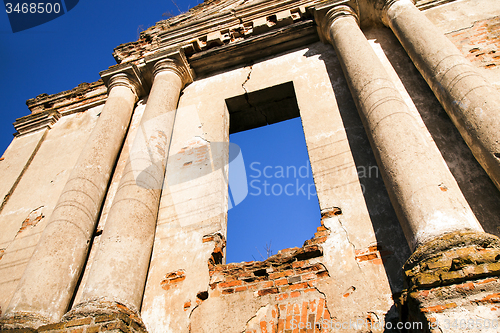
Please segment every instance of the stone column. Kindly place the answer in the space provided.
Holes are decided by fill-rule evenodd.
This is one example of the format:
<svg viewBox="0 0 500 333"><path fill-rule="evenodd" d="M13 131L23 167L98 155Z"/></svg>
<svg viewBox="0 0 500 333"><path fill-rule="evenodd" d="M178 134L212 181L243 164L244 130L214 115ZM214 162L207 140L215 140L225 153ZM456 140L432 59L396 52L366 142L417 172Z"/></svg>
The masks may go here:
<svg viewBox="0 0 500 333"><path fill-rule="evenodd" d="M410 0L385 0L386 4L383 11L382 21L390 27L450 117L475 156L497 187L500 189L500 113L500 92L492 86L460 52L448 38L442 34Z"/></svg>
<svg viewBox="0 0 500 333"><path fill-rule="evenodd" d="M100 308L113 307L117 302L125 305L131 310L137 313L140 308L150 260L155 233L159 203L165 172L169 146L180 92L189 77L188 69L178 62L167 58L157 62L154 67L152 87L138 132L130 152L129 162L126 166L106 222L95 259L91 267L87 281L82 294L82 301L71 311L86 313L89 308L96 310Z"/></svg>
<svg viewBox="0 0 500 333"><path fill-rule="evenodd" d="M352 95L355 101L379 165L392 202L411 248L414 249L428 240L456 230L483 230L472 212L445 163L436 146L415 114L410 111L392 82L358 25L356 13L349 7L344 5L335 7L327 12L321 23L323 33L333 45L341 64Z"/></svg>
<svg viewBox="0 0 500 333"><path fill-rule="evenodd" d="M113 76L110 80L108 86L109 91L107 101L91 134L72 171L48 223L28 264L3 318L17 318L21 326L37 327L42 324L59 320L66 311L73 296L77 282L85 263L91 237L95 228L111 174L130 122L135 103L137 102L140 88L135 80L127 74L121 73Z"/></svg>

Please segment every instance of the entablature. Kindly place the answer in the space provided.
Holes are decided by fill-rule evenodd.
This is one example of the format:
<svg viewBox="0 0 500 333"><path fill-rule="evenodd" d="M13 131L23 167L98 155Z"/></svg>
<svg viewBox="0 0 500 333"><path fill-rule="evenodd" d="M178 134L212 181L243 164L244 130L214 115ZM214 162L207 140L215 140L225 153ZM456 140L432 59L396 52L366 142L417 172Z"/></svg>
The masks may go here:
<svg viewBox="0 0 500 333"><path fill-rule="evenodd" d="M142 33L138 41L121 45L116 48L113 54L118 64L100 73L103 80L88 84L84 83L71 90L52 95L42 94L26 102L33 114L17 119L15 125L18 135L52 125L62 116L76 112L80 112L106 102L109 78L118 73L122 73L131 78L138 98L148 94L153 80L152 67L157 59L164 57L170 57L186 68L188 76L186 83L193 80L195 76L203 76L239 65L251 63L260 59L326 39L316 24L329 9L338 5L348 5L355 11L362 27L378 22L378 12L388 0L230 0L224 1L208 0L192 9L188 12L158 23ZM458 0L416 0L416 6L423 10ZM31 117L37 113L43 113L42 117Z"/></svg>

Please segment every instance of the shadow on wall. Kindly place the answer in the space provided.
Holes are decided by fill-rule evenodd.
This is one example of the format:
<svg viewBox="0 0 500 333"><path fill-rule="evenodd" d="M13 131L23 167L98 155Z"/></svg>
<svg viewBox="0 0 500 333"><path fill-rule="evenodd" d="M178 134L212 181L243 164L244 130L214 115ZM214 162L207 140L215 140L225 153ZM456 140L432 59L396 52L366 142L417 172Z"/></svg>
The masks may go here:
<svg viewBox="0 0 500 333"><path fill-rule="evenodd" d="M500 193L483 169L476 160L471 151L421 75L416 68L397 39L389 29L382 28L365 31L366 38L375 40L382 48L386 56L396 72L414 103L434 141L437 145L446 163L456 180L463 194L484 230L488 233L500 236L500 228L498 216L500 216Z"/></svg>
<svg viewBox="0 0 500 333"><path fill-rule="evenodd" d="M346 132L351 151L357 170L367 208L369 213L377 241L377 245L370 247L366 253L357 250L356 255L358 262L362 256L376 256L381 259L393 294L399 294L403 288L403 278L402 267L411 253L381 177L374 155L355 105L350 93L343 73L337 58L330 55L323 56L310 49L305 55L306 57L320 55L319 59L324 61L332 86Z"/></svg>

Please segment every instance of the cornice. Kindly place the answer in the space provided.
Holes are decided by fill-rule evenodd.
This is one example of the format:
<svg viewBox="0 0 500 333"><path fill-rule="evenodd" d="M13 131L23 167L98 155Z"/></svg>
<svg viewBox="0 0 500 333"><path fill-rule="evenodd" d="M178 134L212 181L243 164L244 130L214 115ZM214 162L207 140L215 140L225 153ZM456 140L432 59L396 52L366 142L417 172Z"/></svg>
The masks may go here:
<svg viewBox="0 0 500 333"><path fill-rule="evenodd" d="M74 113L104 103L107 96L107 90L102 80L91 83L83 83L70 90L50 95L46 94L42 94L32 99L27 100L26 104L33 114L45 111L53 110L57 111L62 115Z"/></svg>
<svg viewBox="0 0 500 333"><path fill-rule="evenodd" d="M168 27L165 31L161 28L163 21L157 24L158 28L153 29L141 36L140 43L130 44L124 44L116 48L114 52L115 59L119 62L126 62L135 61L143 57L161 50L165 50L174 47L180 47L184 49L188 57L195 53L202 52L214 47L236 42L268 31L286 26L311 17L310 8L324 1L296 0L258 0L235 6L235 1L224 2L233 6L233 7L202 16L197 19L192 18L188 21L173 27ZM144 45L148 39L148 46Z"/></svg>
<svg viewBox="0 0 500 333"><path fill-rule="evenodd" d="M16 122L13 124L16 130L15 136L18 136L30 133L46 128L50 128L61 118L61 114L55 110L49 110L36 113L23 117L16 119Z"/></svg>
<svg viewBox="0 0 500 333"><path fill-rule="evenodd" d="M239 41L193 54L188 59L190 65L198 76L205 76L226 69L240 65L251 63L260 59L316 42L319 40L316 27L313 19L309 19L255 36L250 37Z"/></svg>

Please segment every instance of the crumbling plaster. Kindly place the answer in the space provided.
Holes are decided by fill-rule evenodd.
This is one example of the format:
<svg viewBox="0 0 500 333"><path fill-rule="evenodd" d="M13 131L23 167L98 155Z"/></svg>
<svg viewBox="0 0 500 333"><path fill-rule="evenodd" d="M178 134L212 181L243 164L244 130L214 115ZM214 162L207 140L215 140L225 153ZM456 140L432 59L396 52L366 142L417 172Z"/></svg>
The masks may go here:
<svg viewBox="0 0 500 333"><path fill-rule="evenodd" d="M181 147L201 136L210 143L227 139L227 113L224 103L225 99L290 81L293 82L298 103L321 208L324 214L340 206L343 215L325 219L325 225L332 230L332 235L324 245L323 263L332 274L332 279L321 283L328 302L344 305L336 309L335 316L351 318L353 312L362 317L370 310L382 317L392 309L392 293L403 288L396 272L409 254L399 226L380 179L367 179L369 193L378 193L379 208L371 214L386 221L377 225L377 236L367 209L350 144L361 145L366 152L371 153L366 137L356 140L349 140L346 131L362 136L362 128L354 105L346 88L341 70L331 46L317 43L304 48L253 64L251 68L243 67L197 80L185 89L179 103L179 111L172 143L167 174L172 173L172 159ZM188 301L195 302L197 292L207 291L209 278L207 262L214 247L202 242L203 235L215 232L225 233L225 215L222 211L211 219L197 220L195 215L179 224L177 206L170 201L168 184L162 195L155 245L142 310L143 320L152 332L168 331L175 332L187 331L190 325L209 327L211 331L244 330L244 326L266 302L250 305L235 296L226 302L208 299L192 311L193 322L182 306ZM355 258L355 252L380 242L378 238L390 231L400 236L396 239L384 240L395 255L387 259L387 264L394 272L389 279L383 265L369 264L361 268ZM185 272L185 279L175 289L163 290L160 284L165 274L181 269ZM222 207L227 204L227 189L223 189L210 201ZM202 203L208 198L200 199L206 188L198 182L199 192L190 187L191 197ZM190 128L192 117L182 118L183 112L190 112L200 118L201 128ZM233 318L233 311L239 315L231 329L221 320L229 316ZM208 317L194 314L205 308L212 312L210 323L204 321ZM360 167L375 166L373 155L357 163L369 163ZM342 296L354 283L356 292L349 298ZM217 303L218 312L214 312L212 301ZM250 300L255 296L238 296ZM386 281L374 286L374 281ZM239 310L233 310L237 300ZM344 116L350 124L346 126ZM391 290L390 279L395 290ZM396 316L393 308L391 315Z"/></svg>

